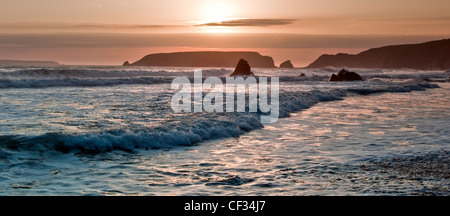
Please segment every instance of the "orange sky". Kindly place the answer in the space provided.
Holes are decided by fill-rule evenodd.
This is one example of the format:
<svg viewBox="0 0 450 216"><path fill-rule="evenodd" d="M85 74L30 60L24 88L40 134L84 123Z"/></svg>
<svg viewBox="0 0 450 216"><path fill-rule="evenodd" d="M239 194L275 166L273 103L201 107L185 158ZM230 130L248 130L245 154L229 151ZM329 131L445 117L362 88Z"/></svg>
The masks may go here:
<svg viewBox="0 0 450 216"><path fill-rule="evenodd" d="M292 56L293 62L304 66L323 52L331 53L342 52L357 52L375 46L389 45L395 43L420 42L433 39L447 38L450 34L450 14L449 16L450 1L446 0L339 0L279 0L275 1L263 0L166 0L162 1L150 0L80 0L76 1L60 0L2 0L0 11L0 59L13 59L56 60L66 64L120 64L125 60L134 61L146 54L155 52L215 49L238 50L252 50L274 56L276 63ZM320 38L315 41L310 38Z"/></svg>

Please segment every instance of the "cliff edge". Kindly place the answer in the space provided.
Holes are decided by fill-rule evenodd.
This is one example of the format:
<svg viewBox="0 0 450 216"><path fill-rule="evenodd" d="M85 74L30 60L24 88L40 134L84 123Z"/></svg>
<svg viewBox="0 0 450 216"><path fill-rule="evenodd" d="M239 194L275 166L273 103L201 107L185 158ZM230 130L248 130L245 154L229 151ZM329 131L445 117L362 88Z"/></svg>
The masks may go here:
<svg viewBox="0 0 450 216"><path fill-rule="evenodd" d="M355 55L340 53L336 55L322 55L317 60L310 64L307 68L341 67L346 68L381 68L385 69L406 68L425 70L443 70L450 69L450 39L446 39L442 40L432 41L429 42L418 44L396 45L370 49Z"/></svg>

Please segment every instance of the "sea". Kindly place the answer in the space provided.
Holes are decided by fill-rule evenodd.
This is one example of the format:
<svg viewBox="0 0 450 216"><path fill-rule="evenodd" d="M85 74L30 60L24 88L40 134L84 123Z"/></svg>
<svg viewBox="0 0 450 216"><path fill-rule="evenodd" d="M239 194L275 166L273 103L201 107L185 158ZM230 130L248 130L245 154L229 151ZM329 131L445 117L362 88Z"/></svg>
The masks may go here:
<svg viewBox="0 0 450 216"><path fill-rule="evenodd" d="M100 196L144 195L149 196L238 196L369 195L450 195L449 167L450 155L450 71L426 71L407 69L350 69L361 75L365 81L347 82L327 82L330 75L338 72L341 68L303 69L274 69L252 68L253 73L260 77L279 77L279 118L277 122L264 124L259 120L261 113L243 112L174 112L171 107L171 98L178 91L171 88L171 83L175 77L193 77L195 68L96 66L68 66L34 67L1 66L0 71L0 195L51 196L55 195ZM227 77L234 68L202 68L204 77Z"/></svg>

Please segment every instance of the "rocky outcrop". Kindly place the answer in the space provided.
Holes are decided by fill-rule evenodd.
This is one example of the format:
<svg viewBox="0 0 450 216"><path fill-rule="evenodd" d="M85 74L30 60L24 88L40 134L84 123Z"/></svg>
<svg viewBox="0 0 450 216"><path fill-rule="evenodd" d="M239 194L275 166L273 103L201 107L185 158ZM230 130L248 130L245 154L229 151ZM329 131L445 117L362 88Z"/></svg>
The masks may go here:
<svg viewBox="0 0 450 216"><path fill-rule="evenodd" d="M337 75L333 73L330 78L329 81L329 82L336 81L363 81L362 77L358 74L357 73L348 71L349 70L342 69Z"/></svg>
<svg viewBox="0 0 450 216"><path fill-rule="evenodd" d="M446 39L418 44L398 45L376 48L367 50L356 55L346 54L341 53L336 55L322 55L315 61L308 66L308 68L340 67L355 68L382 68L386 69L399 68L408 68L422 70L445 70L450 69L450 39Z"/></svg>
<svg viewBox="0 0 450 216"><path fill-rule="evenodd" d="M263 56L256 52L225 52L205 51L203 52L187 52L165 53L151 54L144 57L136 62L129 64L132 66L160 66L183 67L234 67L236 63L241 59L246 59L252 67L267 68L275 68L274 62L272 57L267 56Z"/></svg>
<svg viewBox="0 0 450 216"><path fill-rule="evenodd" d="M130 66L130 63L127 61L125 61L122 66Z"/></svg>
<svg viewBox="0 0 450 216"><path fill-rule="evenodd" d="M233 73L229 75L232 77L237 76L250 76L255 75L251 72L251 68L247 61L243 59L240 59Z"/></svg>
<svg viewBox="0 0 450 216"><path fill-rule="evenodd" d="M294 67L290 60L288 60L280 64L280 68L294 68Z"/></svg>

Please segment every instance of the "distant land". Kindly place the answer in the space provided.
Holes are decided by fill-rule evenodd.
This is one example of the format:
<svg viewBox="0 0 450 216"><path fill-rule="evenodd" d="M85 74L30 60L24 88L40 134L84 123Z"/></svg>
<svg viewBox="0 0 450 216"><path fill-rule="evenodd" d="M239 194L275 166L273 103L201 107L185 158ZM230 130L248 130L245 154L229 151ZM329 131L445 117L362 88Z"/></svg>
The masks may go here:
<svg viewBox="0 0 450 216"><path fill-rule="evenodd" d="M315 68L334 67L341 68L345 67L352 68L380 68L384 69L407 68L423 70L445 70L450 69L450 39L446 39L416 44L396 45L370 49L355 55L341 53L334 55L322 55L317 60L310 64L307 68Z"/></svg>
<svg viewBox="0 0 450 216"><path fill-rule="evenodd" d="M263 56L257 52L229 52L207 51L201 52L186 52L164 53L150 54L133 63L125 62L123 66L161 66L184 67L235 67L240 59L245 59L252 67L267 68L275 68L274 61L271 56Z"/></svg>
<svg viewBox="0 0 450 216"><path fill-rule="evenodd" d="M15 60L0 60L0 65L3 66L48 66L61 65L57 62L51 61L33 61Z"/></svg>

